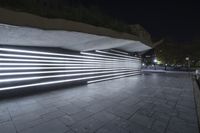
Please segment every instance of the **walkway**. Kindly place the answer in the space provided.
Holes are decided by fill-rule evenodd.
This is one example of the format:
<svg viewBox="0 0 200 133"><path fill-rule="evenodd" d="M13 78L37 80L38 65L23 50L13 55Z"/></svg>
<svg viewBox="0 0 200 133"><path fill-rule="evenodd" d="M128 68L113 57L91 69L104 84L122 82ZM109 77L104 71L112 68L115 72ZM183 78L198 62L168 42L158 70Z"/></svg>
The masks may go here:
<svg viewBox="0 0 200 133"><path fill-rule="evenodd" d="M151 73L143 75L107 81L83 86L82 86L53 91L35 95L7 100L0 100L0 133L94 133L92 132L99 133L198 133L197 119L192 87L192 81L187 74L165 73Z"/></svg>

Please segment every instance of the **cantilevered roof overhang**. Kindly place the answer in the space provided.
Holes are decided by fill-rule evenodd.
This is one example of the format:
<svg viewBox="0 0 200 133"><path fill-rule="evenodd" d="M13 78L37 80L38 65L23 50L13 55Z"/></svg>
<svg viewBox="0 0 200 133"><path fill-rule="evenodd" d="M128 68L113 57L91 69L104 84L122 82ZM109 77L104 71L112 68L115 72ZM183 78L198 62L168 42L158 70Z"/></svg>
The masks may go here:
<svg viewBox="0 0 200 133"><path fill-rule="evenodd" d="M151 42L140 37L130 34L117 32L109 29L94 26L78 22L60 19L50 19L26 13L18 12L0 8L0 44L6 45L29 46L55 47L78 51L102 50L114 48L129 52L138 52L147 50L151 48Z"/></svg>

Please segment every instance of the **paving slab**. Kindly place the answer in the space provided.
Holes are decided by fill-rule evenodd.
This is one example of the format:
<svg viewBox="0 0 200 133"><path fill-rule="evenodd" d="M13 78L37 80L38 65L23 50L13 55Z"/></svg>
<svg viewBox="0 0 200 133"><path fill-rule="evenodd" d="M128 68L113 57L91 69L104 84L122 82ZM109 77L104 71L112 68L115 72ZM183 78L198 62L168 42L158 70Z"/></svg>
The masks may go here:
<svg viewBox="0 0 200 133"><path fill-rule="evenodd" d="M141 75L102 82L80 86L56 90L52 90L49 92L9 99L4 99L0 101L0 133L85 133L163 133L199 133L195 102L194 99L192 79L188 73L145 73Z"/></svg>

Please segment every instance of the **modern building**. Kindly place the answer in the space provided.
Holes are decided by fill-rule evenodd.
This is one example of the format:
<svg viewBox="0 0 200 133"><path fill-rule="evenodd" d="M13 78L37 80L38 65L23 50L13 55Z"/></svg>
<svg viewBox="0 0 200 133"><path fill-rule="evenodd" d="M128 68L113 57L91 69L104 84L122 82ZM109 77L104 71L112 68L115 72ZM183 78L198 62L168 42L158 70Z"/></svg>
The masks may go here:
<svg viewBox="0 0 200 133"><path fill-rule="evenodd" d="M87 83L91 83L118 78L140 74L141 58L134 53L142 52L152 48L150 36L140 25L131 26L135 34L124 33L112 30L107 28L95 26L79 22L61 19L54 19L46 18L23 12L18 12L0 8L0 91L4 91L22 89L32 88L36 89L41 88L60 86L68 84Z"/></svg>

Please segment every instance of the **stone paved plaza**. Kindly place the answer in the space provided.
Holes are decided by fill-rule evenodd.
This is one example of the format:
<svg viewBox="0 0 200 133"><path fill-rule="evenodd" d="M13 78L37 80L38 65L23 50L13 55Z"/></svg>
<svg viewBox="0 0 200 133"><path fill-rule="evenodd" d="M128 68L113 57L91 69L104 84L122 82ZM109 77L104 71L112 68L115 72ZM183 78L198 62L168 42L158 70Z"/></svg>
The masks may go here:
<svg viewBox="0 0 200 133"><path fill-rule="evenodd" d="M189 74L175 73L145 73L147 74L136 76L113 80L75 87L52 91L34 95L12 99L5 99L0 101L0 133L198 133L198 122L194 103L192 79Z"/></svg>

